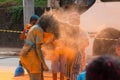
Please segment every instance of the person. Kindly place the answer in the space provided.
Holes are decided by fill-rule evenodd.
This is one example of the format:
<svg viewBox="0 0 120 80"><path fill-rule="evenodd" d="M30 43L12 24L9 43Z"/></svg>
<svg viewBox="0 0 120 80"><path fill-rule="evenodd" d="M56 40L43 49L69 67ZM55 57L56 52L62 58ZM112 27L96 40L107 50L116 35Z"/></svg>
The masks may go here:
<svg viewBox="0 0 120 80"><path fill-rule="evenodd" d="M48 52L51 56L50 61L51 59L51 70L53 78L53 80L57 80L57 73L60 72L60 80L64 80L64 76L65 64L65 58L63 54L60 54L59 45L60 47L59 33L59 25L55 25L59 23L58 22L55 18L56 21L52 21L50 24L52 25L52 28L48 30L51 32L51 30L53 34L54 33L53 37L51 35L51 38L53 38L52 40L52 42L49 38L48 41L50 42L45 45L42 45L45 47L42 47L42 50L45 52L43 53L47 53ZM47 36L47 35L43 38L46 38L44 39L46 42ZM55 23L53 25L53 22L57 22ZM48 13L47 15L50 15L51 13L50 14ZM50 34L49 37L50 38Z"/></svg>
<svg viewBox="0 0 120 80"><path fill-rule="evenodd" d="M116 38L117 40L120 36L120 31L117 29L109 27L105 28L104 28L100 31L98 31L100 32L96 34L95 39L93 42L93 54L94 56L99 55L104 55L104 53L107 54L115 55L116 54L115 51Z"/></svg>
<svg viewBox="0 0 120 80"><path fill-rule="evenodd" d="M20 40L25 40L28 33L31 27L36 24L39 18L40 17L36 15L32 15L30 18L30 23L26 24L24 28L23 32L20 36Z"/></svg>
<svg viewBox="0 0 120 80"><path fill-rule="evenodd" d="M66 17L67 17L66 19L68 20L63 20L65 21L61 23L65 24L62 26L65 26L62 32L66 32L64 33L68 36L64 36L65 40L67 45L64 46L67 47L71 49L72 51L73 49L74 56L71 60L70 58L69 54L73 51L69 52L71 50L67 49L69 50L66 49L65 54L68 53L69 53L68 57L67 58L66 65L66 69L65 76L66 76L68 80L77 80L77 76L78 76L80 71L81 73L85 68L86 61L86 57L85 50L88 45L89 45L89 41L87 33L81 28L80 27L80 19L79 8L77 4L75 4L74 0L73 1L67 2L66 3L62 8L63 8L63 12L64 10L66 14L67 12ZM67 37L67 42L66 40ZM68 25L65 25L66 24Z"/></svg>
<svg viewBox="0 0 120 80"><path fill-rule="evenodd" d="M88 64L86 71L86 80L120 80L120 62L119 58L115 57L116 56L106 55L102 55L104 56L100 56L98 57Z"/></svg>
<svg viewBox="0 0 120 80"><path fill-rule="evenodd" d="M42 52L41 48L44 43L45 45L44 40L44 32L49 33L53 33L48 31L50 30L48 29L53 28L53 24L54 24L55 26L54 18L53 20L52 16L46 15L42 15L38 21L38 23L32 27L28 33L27 37L25 41L25 44L22 49L20 53L20 57L21 63L23 66L28 72L31 80L44 80L43 73L44 70L48 71L48 68L45 62L43 53ZM54 23L52 24L50 23Z"/></svg>
<svg viewBox="0 0 120 80"><path fill-rule="evenodd" d="M32 15L30 18L30 24L26 24L25 29L24 28L23 32L20 37L20 40L25 40L28 33L31 27L36 24L36 23L39 18L40 17L36 15ZM15 77L24 75L24 71L25 72L20 62L20 60L18 66L16 69L14 75Z"/></svg>
<svg viewBox="0 0 120 80"><path fill-rule="evenodd" d="M87 80L85 79L86 77L86 71L82 71L84 72L81 72L77 79L78 80Z"/></svg>
<svg viewBox="0 0 120 80"><path fill-rule="evenodd" d="M116 55L119 57L120 57L120 37L117 41L115 48Z"/></svg>
<svg viewBox="0 0 120 80"><path fill-rule="evenodd" d="M60 45L63 43L59 40L61 39L58 39L54 41L53 44L54 46L55 44L55 48L51 51L51 53L53 56L51 60L51 69L53 77L53 80L57 80L57 73L60 72L60 80L64 80L64 74L65 70L66 58L64 54L63 52L62 54L62 49L60 49Z"/></svg>

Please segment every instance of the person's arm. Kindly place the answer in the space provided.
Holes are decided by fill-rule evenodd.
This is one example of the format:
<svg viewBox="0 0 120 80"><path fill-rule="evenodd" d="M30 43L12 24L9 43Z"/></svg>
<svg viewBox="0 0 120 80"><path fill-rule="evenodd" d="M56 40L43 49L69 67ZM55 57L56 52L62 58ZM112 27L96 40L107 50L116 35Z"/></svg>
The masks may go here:
<svg viewBox="0 0 120 80"><path fill-rule="evenodd" d="M44 70L48 70L48 67L46 66L43 54L41 50L41 46L44 42L44 35L42 29L39 29L39 27L36 31L36 50L38 59L40 60L43 66Z"/></svg>
<svg viewBox="0 0 120 80"><path fill-rule="evenodd" d="M41 47L44 42L44 35L42 29L38 28L35 30L36 38L36 44L35 42L36 46L36 49L37 53L41 54ZM40 59L42 56L37 55L39 56Z"/></svg>
<svg viewBox="0 0 120 80"><path fill-rule="evenodd" d="M25 32L27 31L24 29L20 36L20 40L24 40L26 37Z"/></svg>
<svg viewBox="0 0 120 80"><path fill-rule="evenodd" d="M29 29L30 29L31 25L30 24L26 24L26 25L23 31L20 36L20 40L25 40L26 38L26 30Z"/></svg>

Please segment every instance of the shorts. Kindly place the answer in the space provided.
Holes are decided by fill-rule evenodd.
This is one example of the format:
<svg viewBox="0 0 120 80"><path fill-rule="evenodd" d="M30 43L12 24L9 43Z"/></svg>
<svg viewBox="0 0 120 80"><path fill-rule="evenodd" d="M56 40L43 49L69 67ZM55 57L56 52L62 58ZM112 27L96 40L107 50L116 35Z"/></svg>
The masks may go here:
<svg viewBox="0 0 120 80"><path fill-rule="evenodd" d="M60 54L55 60L51 62L51 70L53 73L62 72L60 73L65 73L65 71L66 59L64 55L62 54Z"/></svg>

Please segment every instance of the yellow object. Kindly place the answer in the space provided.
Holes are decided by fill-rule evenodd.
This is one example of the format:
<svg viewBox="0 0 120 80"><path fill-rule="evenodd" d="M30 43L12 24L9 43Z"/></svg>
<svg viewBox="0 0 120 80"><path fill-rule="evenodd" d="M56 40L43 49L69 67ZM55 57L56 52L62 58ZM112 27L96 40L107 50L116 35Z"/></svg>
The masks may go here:
<svg viewBox="0 0 120 80"><path fill-rule="evenodd" d="M0 32L4 32L13 33L22 33L22 31L18 31L12 30L0 30Z"/></svg>

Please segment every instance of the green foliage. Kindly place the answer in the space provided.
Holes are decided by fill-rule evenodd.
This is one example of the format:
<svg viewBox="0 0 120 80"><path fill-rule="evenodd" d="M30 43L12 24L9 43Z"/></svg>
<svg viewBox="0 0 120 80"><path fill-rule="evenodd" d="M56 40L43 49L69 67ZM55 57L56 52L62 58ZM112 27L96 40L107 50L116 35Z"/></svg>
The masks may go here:
<svg viewBox="0 0 120 80"><path fill-rule="evenodd" d="M0 2L5 2L10 1L12 0L0 0Z"/></svg>
<svg viewBox="0 0 120 80"><path fill-rule="evenodd" d="M3 0L5 1L0 1L0 7L4 8L17 5L18 4L14 1L10 0Z"/></svg>
<svg viewBox="0 0 120 80"><path fill-rule="evenodd" d="M24 0L0 0L0 3L3 4L10 2L16 3L18 5L22 5L22 1Z"/></svg>
<svg viewBox="0 0 120 80"><path fill-rule="evenodd" d="M47 5L47 0L34 0L35 2L35 7L46 7Z"/></svg>
<svg viewBox="0 0 120 80"><path fill-rule="evenodd" d="M20 23L19 20L20 22L22 18L23 20L23 7L22 6L23 0L0 0L0 8L5 8L7 14L10 15L10 24L13 24ZM47 0L34 0L35 2L35 7L46 7L47 5Z"/></svg>
<svg viewBox="0 0 120 80"><path fill-rule="evenodd" d="M13 6L15 7L11 7L9 11L10 11L11 17L11 23L14 23L20 19L22 14L23 14L23 7L21 6Z"/></svg>
<svg viewBox="0 0 120 80"><path fill-rule="evenodd" d="M13 6L7 9L9 10L9 12L11 14L11 21L9 22L14 23L20 19L23 13L22 0L14 0L14 1L17 1L15 2L18 6ZM35 1L35 7L46 7L47 6L47 0L34 0ZM8 1L12 1L12 0L8 0ZM4 0L5 1L5 0ZM7 0L6 1L7 1Z"/></svg>
<svg viewBox="0 0 120 80"><path fill-rule="evenodd" d="M15 4L18 6L22 6L23 1L22 3L23 0L0 0L0 4L5 4L9 2L17 3ZM47 5L47 0L34 0L35 2L35 6L38 7L46 7Z"/></svg>

